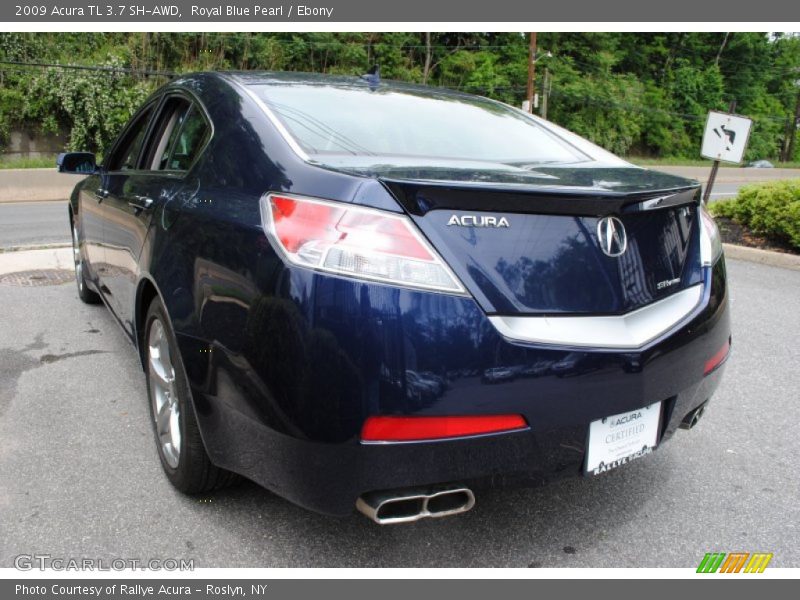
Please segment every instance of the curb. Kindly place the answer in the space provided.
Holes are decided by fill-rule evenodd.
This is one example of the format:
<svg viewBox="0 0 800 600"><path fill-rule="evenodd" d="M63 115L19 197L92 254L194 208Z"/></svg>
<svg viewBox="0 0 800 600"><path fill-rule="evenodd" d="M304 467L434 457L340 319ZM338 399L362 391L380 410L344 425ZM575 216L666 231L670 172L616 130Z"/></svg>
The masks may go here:
<svg viewBox="0 0 800 600"><path fill-rule="evenodd" d="M771 251L732 244L724 243L723 245L725 257L730 259L739 260L770 266L795 270L800 270L800 255Z"/></svg>
<svg viewBox="0 0 800 600"><path fill-rule="evenodd" d="M22 252L36 250L56 249L70 247L72 243L66 242L62 243L55 243L35 245L19 246L0 247L0 254L15 252Z"/></svg>
<svg viewBox="0 0 800 600"><path fill-rule="evenodd" d="M66 205L69 201L69 196L64 196L62 193L57 196L51 196L45 195L38 197L28 198L20 200L14 197L8 198L0 197L0 205L5 204L30 204L41 203L62 202Z"/></svg>
<svg viewBox="0 0 800 600"><path fill-rule="evenodd" d="M66 246L45 248L29 249L22 251L0 253L0 276L12 273L57 269L74 270L72 250L71 246Z"/></svg>

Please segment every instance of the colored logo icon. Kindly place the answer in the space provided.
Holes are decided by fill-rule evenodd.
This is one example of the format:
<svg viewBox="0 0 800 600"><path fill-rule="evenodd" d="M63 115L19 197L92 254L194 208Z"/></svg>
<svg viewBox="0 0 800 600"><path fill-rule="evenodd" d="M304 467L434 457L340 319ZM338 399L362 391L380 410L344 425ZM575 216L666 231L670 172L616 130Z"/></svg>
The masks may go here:
<svg viewBox="0 0 800 600"><path fill-rule="evenodd" d="M773 557L773 553L706 553L704 557L701 561L696 571L698 573L763 573Z"/></svg>

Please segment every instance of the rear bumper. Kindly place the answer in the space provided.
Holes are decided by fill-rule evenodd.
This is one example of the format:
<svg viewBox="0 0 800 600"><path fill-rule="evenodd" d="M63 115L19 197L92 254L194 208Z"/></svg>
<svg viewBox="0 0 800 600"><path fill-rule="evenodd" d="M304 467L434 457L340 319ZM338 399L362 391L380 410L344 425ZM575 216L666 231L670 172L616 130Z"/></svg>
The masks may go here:
<svg viewBox="0 0 800 600"><path fill-rule="evenodd" d="M197 339L179 335L205 444L214 463L240 473L297 504L322 513L341 515L352 513L358 495L370 491L453 482L475 486L539 482L553 477L582 474L589 422L662 400L661 443L672 437L686 414L712 397L725 366L703 376L704 364L731 337L724 260L705 273L705 299L691 321L639 351L604 351L560 349L508 341L497 333L481 310L469 299L406 291L294 271L291 298L253 301L241 319L244 341L212 335L212 352L195 360ZM522 413L531 427L526 431L446 441L363 445L357 439L365 417L375 414L493 414ZM508 381L485 382L485 370L509 365L516 375ZM409 369L423 374L429 383L420 388L402 375ZM227 317L227 329L235 328Z"/></svg>

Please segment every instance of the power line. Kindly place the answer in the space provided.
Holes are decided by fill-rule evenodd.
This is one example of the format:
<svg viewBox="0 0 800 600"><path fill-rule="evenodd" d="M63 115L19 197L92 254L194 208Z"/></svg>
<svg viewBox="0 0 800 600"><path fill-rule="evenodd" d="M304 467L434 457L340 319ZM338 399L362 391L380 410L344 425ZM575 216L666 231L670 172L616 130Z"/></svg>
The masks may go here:
<svg viewBox="0 0 800 600"><path fill-rule="evenodd" d="M518 42L498 44L470 43L442 44L433 44L429 46L422 44L388 42L379 40L364 42L354 40L332 41L307 40L300 37L295 37L290 39L275 37L267 33L265 38L272 43L283 45L301 45L324 48L330 47L357 46L368 48L374 48L378 46L401 49L412 49L425 50L429 47L433 49L463 50L506 49L512 48L524 52L527 48L527 40L522 33ZM757 68L764 71L770 71L776 73L791 73L797 67L764 66L755 62L740 61L722 56L719 61ZM203 33L181 32L175 32L171 34L184 37L199 36L223 38L240 38L253 34L238 32L207 32ZM564 54L558 58L568 58L577 64L595 68L599 65L582 61L568 54ZM697 56L690 57L685 55L675 56L675 60L698 60Z"/></svg>
<svg viewBox="0 0 800 600"><path fill-rule="evenodd" d="M120 67L77 65L68 65L57 63L14 61L0 61L0 65L7 65L15 71L24 71L26 67L43 68L52 68L103 73L118 73L143 76L176 77L178 73L171 71L160 71ZM707 116L680 112L619 102L599 100L590 96L560 91L552 91L551 96L569 98L588 104L630 111L677 117L687 121L695 121L704 120ZM482 87L467 85L451 86L443 85L437 87L458 91L468 90L477 93L492 94L505 91L519 93L526 91L526 86L517 85ZM752 117L754 121L765 120L771 120L784 123L786 116L761 115Z"/></svg>
<svg viewBox="0 0 800 600"><path fill-rule="evenodd" d="M83 65L68 65L57 63L13 61L0 60L0 65L6 65L20 67L55 68L71 70L91 71L109 73L120 73L151 76L176 77L177 73L169 71L162 71L144 70L127 67L93 66Z"/></svg>

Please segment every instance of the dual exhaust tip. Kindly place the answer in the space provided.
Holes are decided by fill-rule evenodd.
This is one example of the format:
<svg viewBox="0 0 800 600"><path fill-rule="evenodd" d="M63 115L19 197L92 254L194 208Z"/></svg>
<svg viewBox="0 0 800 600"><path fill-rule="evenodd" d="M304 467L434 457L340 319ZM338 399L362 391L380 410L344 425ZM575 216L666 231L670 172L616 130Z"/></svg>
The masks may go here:
<svg viewBox="0 0 800 600"><path fill-rule="evenodd" d="M691 411L685 416L680 424L680 428L688 430L693 428L699 421L703 415L705 411L707 403L704 403L699 406Z"/></svg>
<svg viewBox="0 0 800 600"><path fill-rule="evenodd" d="M448 488L433 490L407 490L367 493L358 498L356 506L359 511L375 522L382 525L408 523L427 518L437 518L451 516L467 512L475 506L475 498L473 493L470 489L463 487Z"/></svg>

